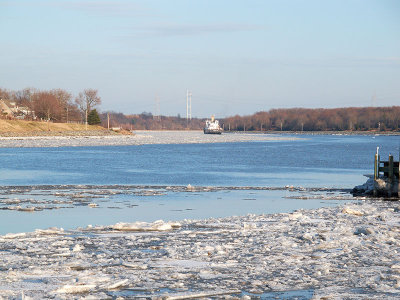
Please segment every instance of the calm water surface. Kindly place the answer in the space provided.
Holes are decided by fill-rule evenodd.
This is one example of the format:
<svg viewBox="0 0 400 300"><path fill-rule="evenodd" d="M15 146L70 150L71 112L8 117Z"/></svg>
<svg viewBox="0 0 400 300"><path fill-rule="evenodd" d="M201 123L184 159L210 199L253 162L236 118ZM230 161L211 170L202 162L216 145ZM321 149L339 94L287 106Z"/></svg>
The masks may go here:
<svg viewBox="0 0 400 300"><path fill-rule="evenodd" d="M366 181L362 174L371 174L373 170L373 154L379 145L382 159L386 159L390 151L398 159L400 137L394 136L340 136L300 135L301 140L206 144L196 144L88 147L41 148L0 148L0 185L5 186L68 185L160 185L224 186L283 187L287 185L313 187L351 188ZM224 191L201 193L167 193L161 196L138 197L122 193L106 199L98 199L99 208L93 209L85 205L59 209L39 211L30 213L6 210L0 210L0 233L27 231L53 226L69 228L91 224L112 224L117 222L152 221L159 219L176 220L187 218L196 218L219 217L252 213L268 213L290 211L301 208L312 208L330 205L337 205L340 201L286 199L289 191L234 191L228 189ZM28 196L14 195L6 195L3 200ZM118 205L121 203L131 203L130 207ZM40 199L41 196L29 195Z"/></svg>

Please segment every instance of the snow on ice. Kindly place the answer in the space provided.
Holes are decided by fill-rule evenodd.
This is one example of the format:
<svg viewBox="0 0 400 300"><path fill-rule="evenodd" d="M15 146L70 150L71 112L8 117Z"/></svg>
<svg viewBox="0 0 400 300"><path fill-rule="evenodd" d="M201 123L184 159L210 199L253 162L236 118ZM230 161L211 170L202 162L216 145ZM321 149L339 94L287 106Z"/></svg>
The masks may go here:
<svg viewBox="0 0 400 300"><path fill-rule="evenodd" d="M179 223L158 221L153 223L124 223L108 226L89 227L70 231L54 228L27 233L0 236L0 298L54 298L61 299L82 298L91 299L127 297L145 297L155 299L187 299L197 297L232 299L247 299L271 295L278 292L302 291L314 299L383 299L400 297L400 219L398 202L365 201L355 204L349 204L339 207L304 210L288 213L201 220L186 220Z"/></svg>

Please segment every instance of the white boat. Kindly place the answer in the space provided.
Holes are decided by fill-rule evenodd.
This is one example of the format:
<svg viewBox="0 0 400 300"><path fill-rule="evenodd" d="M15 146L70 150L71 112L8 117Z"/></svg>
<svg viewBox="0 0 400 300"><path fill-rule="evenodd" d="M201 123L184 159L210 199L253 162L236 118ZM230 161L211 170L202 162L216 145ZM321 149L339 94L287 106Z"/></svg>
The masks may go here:
<svg viewBox="0 0 400 300"><path fill-rule="evenodd" d="M221 134L223 130L219 125L219 121L217 120L215 120L214 116L211 116L211 120L206 120L206 123L204 129L204 134Z"/></svg>

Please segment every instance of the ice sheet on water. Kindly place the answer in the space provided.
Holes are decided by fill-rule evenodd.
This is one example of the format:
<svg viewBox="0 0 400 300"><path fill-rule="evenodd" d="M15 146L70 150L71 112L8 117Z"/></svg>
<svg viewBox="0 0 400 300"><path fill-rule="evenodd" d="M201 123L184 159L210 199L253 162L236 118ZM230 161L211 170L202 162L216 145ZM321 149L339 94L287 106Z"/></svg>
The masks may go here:
<svg viewBox="0 0 400 300"><path fill-rule="evenodd" d="M53 297L114 297L118 295L146 295L150 297L175 297L187 295L207 295L213 297L237 296L236 292L265 294L276 291L313 290L316 298L323 296L378 299L400 296L400 256L398 250L400 246L400 223L399 204L395 202L364 202L339 207L302 210L289 214L258 215L202 220L188 220L178 223L158 221L154 223L122 223L110 226L92 227L70 231L53 228L49 230L13 235L0 236L0 296L17 299L21 294L36 299Z"/></svg>
<svg viewBox="0 0 400 300"><path fill-rule="evenodd" d="M224 186L220 187L200 186L193 186L190 184L186 186L159 186L137 185L66 185L20 186L4 186L0 187L0 209L5 210L32 213L40 211L80 207L85 206L92 208L102 208L105 203L113 203L113 208L120 208L138 206L132 201L137 196L143 197L154 196L163 196L173 192L188 193L200 193L224 191L253 190L253 191L268 190L288 190L296 195L286 196L284 198L303 199L348 200L350 195L345 196L338 194L344 190L334 190L335 194L327 196L327 192L332 193L332 190L323 188L310 188L306 189L301 187L276 187ZM125 201L119 201L115 202L112 200L125 196L134 196ZM295 193L302 192L300 196Z"/></svg>
<svg viewBox="0 0 400 300"><path fill-rule="evenodd" d="M161 220L159 220L152 223L143 222L127 223L118 223L114 225L110 226L111 229L121 231L166 231L174 229L181 227L181 224L177 222L165 222Z"/></svg>

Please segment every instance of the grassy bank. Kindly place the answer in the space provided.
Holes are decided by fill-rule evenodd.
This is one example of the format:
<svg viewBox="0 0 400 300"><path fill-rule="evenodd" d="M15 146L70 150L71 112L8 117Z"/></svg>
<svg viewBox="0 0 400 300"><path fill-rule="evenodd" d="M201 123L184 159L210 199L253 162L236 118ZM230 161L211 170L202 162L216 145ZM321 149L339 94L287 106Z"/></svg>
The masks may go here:
<svg viewBox="0 0 400 300"><path fill-rule="evenodd" d="M95 125L88 125L87 128L84 124L66 123L38 122L40 121L11 120L0 120L0 136L56 136L65 135L72 136L76 135L81 136L92 135L104 135L117 134L114 132L112 132L103 127Z"/></svg>

